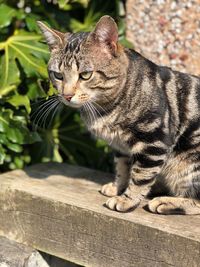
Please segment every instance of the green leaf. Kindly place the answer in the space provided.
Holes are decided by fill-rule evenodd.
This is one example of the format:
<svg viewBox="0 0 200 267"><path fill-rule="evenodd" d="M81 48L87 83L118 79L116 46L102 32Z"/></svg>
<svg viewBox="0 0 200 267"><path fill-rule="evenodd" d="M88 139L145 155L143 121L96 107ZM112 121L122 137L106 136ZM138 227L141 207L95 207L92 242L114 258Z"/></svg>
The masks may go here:
<svg viewBox="0 0 200 267"><path fill-rule="evenodd" d="M24 70L28 77L34 76L38 76L36 75L39 74L43 77L47 78L47 72L46 65L43 59L36 58L36 57L32 55L32 51L31 49L35 50L35 48L31 47L30 43L29 46L30 46L29 48L23 47L19 47L21 46L17 43L13 43L9 45L16 52L16 56L21 64ZM42 51L39 52L42 53ZM44 50L43 53L45 53Z"/></svg>
<svg viewBox="0 0 200 267"><path fill-rule="evenodd" d="M8 142L6 135L7 134L0 133L0 144L7 144Z"/></svg>
<svg viewBox="0 0 200 267"><path fill-rule="evenodd" d="M10 125L10 126L7 130L7 135L8 139L14 143L16 143L23 144L24 142L24 134L19 130L21 129L16 129L18 128L14 127L14 125Z"/></svg>
<svg viewBox="0 0 200 267"><path fill-rule="evenodd" d="M75 4L77 4L85 8L88 6L89 0L58 0L58 5L60 9L67 11L72 10Z"/></svg>
<svg viewBox="0 0 200 267"><path fill-rule="evenodd" d="M1 4L0 7L0 28L2 28L10 25L14 16L16 16L16 12L15 9L12 8L4 4Z"/></svg>
<svg viewBox="0 0 200 267"><path fill-rule="evenodd" d="M46 95L46 94L42 89L40 85L39 83L38 85L38 81L29 81L27 78L28 82L28 89L27 96L28 96L30 100L34 100L38 98L45 97Z"/></svg>
<svg viewBox="0 0 200 267"><path fill-rule="evenodd" d="M33 133L29 132L28 128L24 125L21 122L12 120L10 123L9 128L7 131L7 135L8 139L14 143L23 144L30 144L41 140L38 134L37 133Z"/></svg>
<svg viewBox="0 0 200 267"><path fill-rule="evenodd" d="M20 73L18 68L16 64L15 58L15 54L10 47L6 46L5 47L5 53L0 59L0 96L6 95L8 93L16 88L20 81Z"/></svg>
<svg viewBox="0 0 200 267"><path fill-rule="evenodd" d="M9 126L9 122L8 122L7 118L4 117L4 114L0 113L0 132L4 132L4 134L7 130Z"/></svg>
<svg viewBox="0 0 200 267"><path fill-rule="evenodd" d="M32 14L28 14L25 19L26 23L26 25L28 28L30 32L37 31L39 32L39 29L37 23L38 20L42 20L41 19L38 15Z"/></svg>
<svg viewBox="0 0 200 267"><path fill-rule="evenodd" d="M14 143L10 143L12 142L8 141L7 136L8 135L0 133L0 144L4 145L4 146L6 145L8 149L17 153L23 152L22 151L23 149L21 145Z"/></svg>
<svg viewBox="0 0 200 267"><path fill-rule="evenodd" d="M3 164L6 156L5 151L2 145L0 143L0 164Z"/></svg>
<svg viewBox="0 0 200 267"><path fill-rule="evenodd" d="M0 59L0 96L2 96L9 93L13 90L15 90L17 86L20 82L20 72L19 68L16 63L16 60L18 60L23 68L24 72L26 73L27 77L39 76L44 78L48 77L46 65L46 61L47 61L49 57L49 53L46 45L38 42L41 38L41 36L36 34L31 34L24 31L19 32L17 30L14 35L9 38L6 42L0 42L0 50L4 50L4 55ZM29 109L27 105L25 107Z"/></svg>
<svg viewBox="0 0 200 267"><path fill-rule="evenodd" d="M17 155L14 159L14 163L17 169L22 169L24 166L24 162L22 158L21 157L17 157Z"/></svg>
<svg viewBox="0 0 200 267"><path fill-rule="evenodd" d="M8 147L9 149L17 153L19 153L23 151L23 147L21 145L17 144L16 144L9 142Z"/></svg>
<svg viewBox="0 0 200 267"><path fill-rule="evenodd" d="M2 143L8 146L9 147L10 142L20 145L27 144L31 144L35 142L42 140L38 134L39 133L31 132L29 130L25 124L24 118L20 116L13 116L13 112L12 111L7 109L8 110L0 110L0 143ZM5 138L6 135L6 140Z"/></svg>
<svg viewBox="0 0 200 267"><path fill-rule="evenodd" d="M21 95L17 94L7 99L7 102L14 106L15 107L25 106L26 109L29 114L31 110L30 104L30 101L28 97L29 96L23 95Z"/></svg>

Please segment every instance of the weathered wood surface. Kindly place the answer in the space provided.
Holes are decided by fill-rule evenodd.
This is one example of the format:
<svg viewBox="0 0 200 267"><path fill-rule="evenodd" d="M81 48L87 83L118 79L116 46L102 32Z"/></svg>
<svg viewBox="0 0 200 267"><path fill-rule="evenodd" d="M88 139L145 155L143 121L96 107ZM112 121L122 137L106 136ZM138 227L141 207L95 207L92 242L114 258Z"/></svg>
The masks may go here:
<svg viewBox="0 0 200 267"><path fill-rule="evenodd" d="M51 255L42 252L38 252L38 251L26 245L22 244L16 242L0 236L0 267L78 267L78 265L69 262Z"/></svg>
<svg viewBox="0 0 200 267"><path fill-rule="evenodd" d="M7 238L1 237L0 238L0 267L48 267L50 266L43 258L40 254L40 253L30 247L18 243L14 241L8 240Z"/></svg>
<svg viewBox="0 0 200 267"><path fill-rule="evenodd" d="M0 175L0 235L31 246L37 249L62 258L86 266L119 267L146 267L185 266L196 267L200 266L200 216L192 216L172 215L168 216L151 214L142 207L145 203L133 212L121 214L109 210L102 205L108 199L97 192L103 183L108 182L111 176L107 174L79 167L74 167L64 164L42 164L31 167L24 171L15 171Z"/></svg>

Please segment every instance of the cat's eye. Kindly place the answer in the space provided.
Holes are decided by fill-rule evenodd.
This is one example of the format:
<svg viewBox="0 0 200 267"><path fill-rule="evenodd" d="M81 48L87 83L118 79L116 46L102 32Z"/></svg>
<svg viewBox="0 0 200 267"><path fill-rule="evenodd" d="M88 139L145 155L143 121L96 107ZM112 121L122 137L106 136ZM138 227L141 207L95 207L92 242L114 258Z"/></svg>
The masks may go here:
<svg viewBox="0 0 200 267"><path fill-rule="evenodd" d="M92 76L93 72L91 71L87 71L89 72L83 72L79 74L79 77L84 80L89 80Z"/></svg>
<svg viewBox="0 0 200 267"><path fill-rule="evenodd" d="M54 74L55 79L59 80L63 80L63 76L62 73L53 71L53 76Z"/></svg>

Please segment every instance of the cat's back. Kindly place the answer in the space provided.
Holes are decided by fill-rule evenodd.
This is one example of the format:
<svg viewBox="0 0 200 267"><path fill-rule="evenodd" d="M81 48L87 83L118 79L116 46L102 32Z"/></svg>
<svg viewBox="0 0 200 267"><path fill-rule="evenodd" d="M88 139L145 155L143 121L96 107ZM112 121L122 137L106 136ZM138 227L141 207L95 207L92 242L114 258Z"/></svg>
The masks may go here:
<svg viewBox="0 0 200 267"><path fill-rule="evenodd" d="M187 130L191 133L192 129L200 127L200 77L189 74L176 71L168 67L164 66L160 66L152 62L133 50L129 50L127 54L129 58L129 60L134 66L133 70L135 70L135 77L141 77L140 81L141 82L137 84L140 88L144 87L142 91L150 96L144 100L146 104L141 106L152 106L152 104L158 106L160 114L166 117L166 113L169 118L171 130L176 136L176 132L181 133Z"/></svg>

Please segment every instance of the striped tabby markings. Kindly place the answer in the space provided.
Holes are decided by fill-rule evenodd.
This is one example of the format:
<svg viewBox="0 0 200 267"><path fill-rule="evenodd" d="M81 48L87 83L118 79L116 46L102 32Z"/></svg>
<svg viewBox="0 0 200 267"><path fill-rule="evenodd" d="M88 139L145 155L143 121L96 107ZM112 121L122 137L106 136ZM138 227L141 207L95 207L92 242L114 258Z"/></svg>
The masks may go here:
<svg viewBox="0 0 200 267"><path fill-rule="evenodd" d="M175 76L172 72L171 75L171 79L168 83L164 85L166 89L167 99L168 97L168 102L172 111L174 118L174 124L177 125L179 124L179 112L177 98L177 90L175 82Z"/></svg>
<svg viewBox="0 0 200 267"><path fill-rule="evenodd" d="M137 123L137 128L141 131L152 131L161 126L161 119L159 118L158 118L154 119L155 120L149 122L146 120L147 121Z"/></svg>
<svg viewBox="0 0 200 267"><path fill-rule="evenodd" d="M186 104L187 104L186 108L187 110L186 114L187 118L191 120L199 118L199 104L196 98L196 92L197 88L196 87L196 83L192 80L189 93L188 98L188 100Z"/></svg>
<svg viewBox="0 0 200 267"><path fill-rule="evenodd" d="M66 78L66 82L63 85L63 94L66 95L70 95L70 94L74 95L76 93L78 78L79 80L79 76L76 63L75 62L74 60L71 66L71 71L70 76L69 74Z"/></svg>
<svg viewBox="0 0 200 267"><path fill-rule="evenodd" d="M194 163L188 162L179 156L175 156L177 157L173 157L169 158L167 162L161 172L161 177L163 177L165 183L169 189L171 193L172 194L178 196L183 196L187 195L187 191L190 187L192 182L192 179L195 177L200 176L200 171L195 172L195 170L199 165L198 163Z"/></svg>

